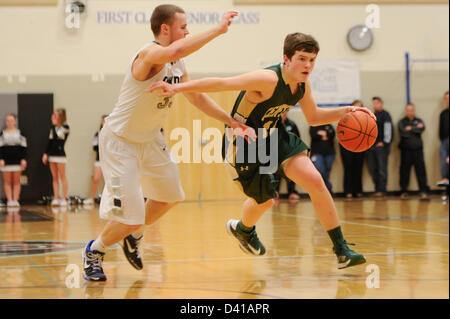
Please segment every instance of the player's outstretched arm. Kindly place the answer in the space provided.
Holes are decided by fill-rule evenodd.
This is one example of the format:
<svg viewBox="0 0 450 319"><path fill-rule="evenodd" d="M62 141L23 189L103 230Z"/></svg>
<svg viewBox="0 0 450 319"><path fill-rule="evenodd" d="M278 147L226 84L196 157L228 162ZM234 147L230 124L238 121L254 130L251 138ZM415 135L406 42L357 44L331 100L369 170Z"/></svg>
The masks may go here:
<svg viewBox="0 0 450 319"><path fill-rule="evenodd" d="M353 112L359 110L363 111L367 113L376 121L375 115L369 110L367 108L354 106L348 106L328 108L321 108L317 107L311 92L311 87L308 81L305 85L305 93L303 97L299 102L300 105L309 125L316 126L328 124L339 121L345 114L349 112Z"/></svg>
<svg viewBox="0 0 450 319"><path fill-rule="evenodd" d="M264 96L270 94L272 94L278 80L276 73L270 70L260 70L233 77L221 78L211 77L174 84L169 84L165 82L161 81L152 84L145 90L148 92L152 92L156 90L162 90L162 92L157 95L160 96L172 96L177 93L202 92L215 92L224 91L243 90L257 92Z"/></svg>
<svg viewBox="0 0 450 319"><path fill-rule="evenodd" d="M250 142L256 140L256 134L253 128L239 122L234 119L227 113L213 100L209 96L204 93L191 92L189 93L184 93L189 102L195 106L200 110L207 115L220 121L226 124L233 129L236 135L250 138ZM189 82L189 76L185 73L182 81Z"/></svg>
<svg viewBox="0 0 450 319"><path fill-rule="evenodd" d="M239 14L235 11L228 11L223 17L220 23L207 31L178 40L165 47L157 45L154 45L142 50L138 57L137 62L143 64L143 66L160 65L170 62L172 62L189 55L198 50L206 44L218 36L227 32L232 19Z"/></svg>

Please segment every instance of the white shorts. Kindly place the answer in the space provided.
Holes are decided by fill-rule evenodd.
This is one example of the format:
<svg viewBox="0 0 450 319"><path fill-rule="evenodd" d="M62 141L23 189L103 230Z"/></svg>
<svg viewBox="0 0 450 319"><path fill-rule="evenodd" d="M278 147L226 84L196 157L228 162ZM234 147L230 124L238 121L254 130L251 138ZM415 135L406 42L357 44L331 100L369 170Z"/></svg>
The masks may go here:
<svg viewBox="0 0 450 319"><path fill-rule="evenodd" d="M4 167L0 167L0 171L5 172L13 172L22 171L22 167L19 165L5 165Z"/></svg>
<svg viewBox="0 0 450 319"><path fill-rule="evenodd" d="M106 123L99 134L99 142L100 160L105 182L100 204L100 218L112 220L129 225L145 225L145 208L144 197L155 201L172 203L185 200L185 195L181 183L179 170L178 166L173 158L162 134L158 134L153 141L146 143L132 143L114 134Z"/></svg>
<svg viewBox="0 0 450 319"><path fill-rule="evenodd" d="M100 167L101 169L101 165L100 161L95 161L94 166L95 167Z"/></svg>
<svg viewBox="0 0 450 319"><path fill-rule="evenodd" d="M66 157L64 156L49 156L48 159L49 162L58 163L66 163L67 161Z"/></svg>

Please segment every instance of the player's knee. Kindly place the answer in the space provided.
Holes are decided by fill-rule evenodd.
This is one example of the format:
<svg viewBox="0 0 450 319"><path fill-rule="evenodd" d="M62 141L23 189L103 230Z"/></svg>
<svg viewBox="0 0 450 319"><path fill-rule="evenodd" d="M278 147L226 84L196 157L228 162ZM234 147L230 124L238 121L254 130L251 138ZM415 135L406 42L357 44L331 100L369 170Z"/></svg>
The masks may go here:
<svg viewBox="0 0 450 319"><path fill-rule="evenodd" d="M170 209L179 204L181 202L179 201L175 201L177 202L164 203L166 204L166 208L169 209Z"/></svg>
<svg viewBox="0 0 450 319"><path fill-rule="evenodd" d="M269 209L272 208L275 202L276 201L272 198L261 204L259 205L262 205L265 209Z"/></svg>
<svg viewBox="0 0 450 319"><path fill-rule="evenodd" d="M140 228L141 228L142 225L127 225L127 232L131 233L136 231Z"/></svg>
<svg viewBox="0 0 450 319"><path fill-rule="evenodd" d="M157 202L159 207L165 209L169 209L177 205L180 202Z"/></svg>
<svg viewBox="0 0 450 319"><path fill-rule="evenodd" d="M147 210L151 205L155 205L156 204L159 208L160 209L166 211L172 208L181 202L161 202L151 201L147 201L146 204Z"/></svg>
<svg viewBox="0 0 450 319"><path fill-rule="evenodd" d="M309 185L310 191L317 192L321 191L327 188L320 173L318 172L309 177Z"/></svg>

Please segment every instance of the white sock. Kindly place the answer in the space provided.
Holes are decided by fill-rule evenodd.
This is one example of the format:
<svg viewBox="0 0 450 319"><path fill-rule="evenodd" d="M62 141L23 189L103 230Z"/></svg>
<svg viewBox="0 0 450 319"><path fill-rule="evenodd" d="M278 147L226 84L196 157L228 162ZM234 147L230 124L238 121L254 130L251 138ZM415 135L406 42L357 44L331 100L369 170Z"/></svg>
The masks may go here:
<svg viewBox="0 0 450 319"><path fill-rule="evenodd" d="M142 225L140 228L131 234L135 239L139 239L143 236L145 229L145 225Z"/></svg>
<svg viewBox="0 0 450 319"><path fill-rule="evenodd" d="M105 253L107 248L102 241L101 236L101 234L91 245L90 250L92 251L96 250L97 251L101 251L99 252Z"/></svg>

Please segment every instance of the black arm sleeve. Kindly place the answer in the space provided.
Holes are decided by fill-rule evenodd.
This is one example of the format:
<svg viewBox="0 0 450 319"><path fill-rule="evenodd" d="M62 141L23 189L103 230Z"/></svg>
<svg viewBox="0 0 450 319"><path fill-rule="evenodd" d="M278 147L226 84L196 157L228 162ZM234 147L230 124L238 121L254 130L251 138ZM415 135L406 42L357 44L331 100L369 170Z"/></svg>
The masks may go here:
<svg viewBox="0 0 450 319"><path fill-rule="evenodd" d="M20 155L20 159L26 160L27 154L27 142L25 137L23 136L21 136Z"/></svg>
<svg viewBox="0 0 450 319"><path fill-rule="evenodd" d="M416 133L421 134L424 132L425 128L425 126L422 120L420 119L416 119L418 120L418 124L421 123L422 123L423 126L421 128L417 127L417 125L412 128L412 132Z"/></svg>
<svg viewBox="0 0 450 319"><path fill-rule="evenodd" d="M54 126L51 126L49 135L48 142L46 147L45 154L48 154L50 152L52 141L53 137L54 139L56 134L54 131Z"/></svg>
<svg viewBox="0 0 450 319"><path fill-rule="evenodd" d="M446 121L448 121L448 117L446 118L446 110L442 111L440 115L439 126L439 136L441 141L447 138L448 136L448 131L449 123Z"/></svg>
<svg viewBox="0 0 450 319"><path fill-rule="evenodd" d="M65 130L65 138L63 139L67 140L68 137L70 132L70 128L68 124L64 124L63 126Z"/></svg>
<svg viewBox="0 0 450 319"><path fill-rule="evenodd" d="M400 120L398 124L398 128L400 133L400 136L406 137L410 136L409 132L406 129L405 122L404 124L404 119L403 119L401 120Z"/></svg>
<svg viewBox="0 0 450 319"><path fill-rule="evenodd" d="M3 151L4 146L3 135L1 131L0 133L0 160L2 160L4 158Z"/></svg>

